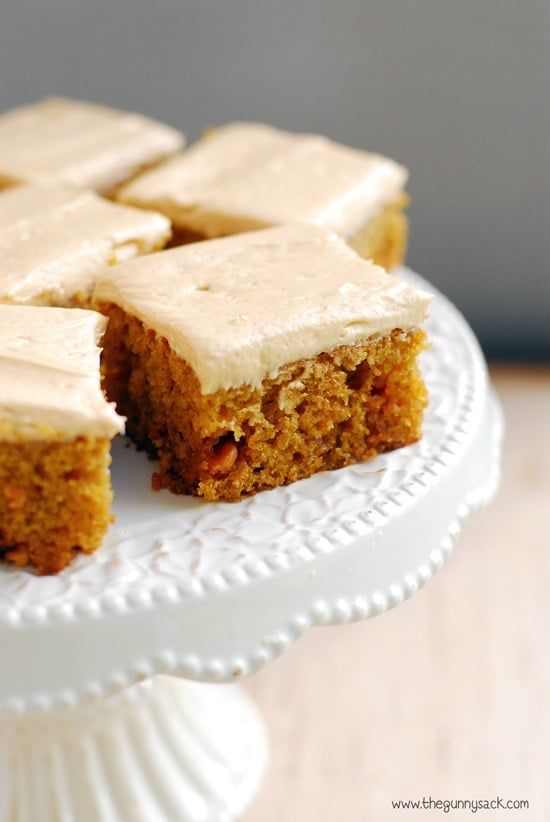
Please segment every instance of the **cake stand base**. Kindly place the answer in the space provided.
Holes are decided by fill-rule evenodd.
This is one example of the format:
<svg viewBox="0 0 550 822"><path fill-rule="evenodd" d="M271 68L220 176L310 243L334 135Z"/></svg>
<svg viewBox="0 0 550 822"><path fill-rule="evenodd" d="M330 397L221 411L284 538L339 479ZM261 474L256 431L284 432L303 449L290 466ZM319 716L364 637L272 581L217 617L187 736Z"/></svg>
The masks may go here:
<svg viewBox="0 0 550 822"><path fill-rule="evenodd" d="M262 723L254 707L238 687L194 683L165 676L157 676L117 694L78 708L0 719L0 819L21 822L165 822L227 822L237 817L247 806L258 786L266 761L266 742Z"/></svg>

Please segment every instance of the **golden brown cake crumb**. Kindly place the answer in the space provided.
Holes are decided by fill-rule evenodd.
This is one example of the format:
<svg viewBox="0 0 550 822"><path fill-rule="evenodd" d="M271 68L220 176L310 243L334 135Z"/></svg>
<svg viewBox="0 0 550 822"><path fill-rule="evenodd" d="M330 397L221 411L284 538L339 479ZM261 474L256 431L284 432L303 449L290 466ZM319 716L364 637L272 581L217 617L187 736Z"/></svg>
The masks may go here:
<svg viewBox="0 0 550 822"><path fill-rule="evenodd" d="M282 366L274 377L264 379L260 388L245 386L203 394L195 372L171 348L166 339L114 304L103 304L102 309L110 318L104 341L103 366L107 396L117 403L118 411L128 417L127 430L134 440L160 460L152 481L154 488L166 487L177 493L191 493L212 500L237 500L244 496L307 477L321 470L339 468L416 441L420 435L422 414L428 397L417 365L417 357L426 342L423 330L398 331L361 344L339 346L334 350Z"/></svg>
<svg viewBox="0 0 550 822"><path fill-rule="evenodd" d="M18 566L33 565L40 574L56 573L66 566L79 551L90 553L98 547L111 520L110 507L112 496L109 471L110 459L110 439L80 437L68 442L39 442L35 441L3 442L0 451L0 555Z"/></svg>
<svg viewBox="0 0 550 822"><path fill-rule="evenodd" d="M404 210L410 201L408 195L404 194L396 202L384 208L381 213L367 222L363 228L347 239L348 243L358 254L382 267L387 271L391 271L404 263L407 251L408 233L408 219Z"/></svg>
<svg viewBox="0 0 550 822"><path fill-rule="evenodd" d="M42 574L55 573L67 565L79 550L88 554L99 546L110 521L111 486L109 467L111 438L123 430L123 421L106 400L101 390L98 345L107 320L96 312L77 309L0 305L0 491L0 556L19 566L32 565Z"/></svg>

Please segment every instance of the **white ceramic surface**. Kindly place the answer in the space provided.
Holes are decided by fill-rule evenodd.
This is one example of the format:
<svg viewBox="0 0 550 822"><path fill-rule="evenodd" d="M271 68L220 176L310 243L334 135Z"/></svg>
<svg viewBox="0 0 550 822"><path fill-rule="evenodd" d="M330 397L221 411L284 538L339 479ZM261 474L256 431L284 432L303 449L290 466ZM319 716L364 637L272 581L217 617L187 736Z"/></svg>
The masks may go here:
<svg viewBox="0 0 550 822"><path fill-rule="evenodd" d="M44 578L5 565L0 568L0 713L48 710L107 694L159 672L210 681L234 680L265 665L312 624L343 622L380 613L415 592L443 562L462 517L473 507L490 499L497 479L500 416L488 389L486 367L473 334L459 313L443 296L436 297L428 327L432 347L423 355L423 368L431 396L421 442L360 465L321 474L289 486L263 493L237 504L212 503L150 491L151 463L121 440L115 446L113 467L117 520L103 548L90 557L82 556L60 575ZM429 287L409 271L402 275Z"/></svg>

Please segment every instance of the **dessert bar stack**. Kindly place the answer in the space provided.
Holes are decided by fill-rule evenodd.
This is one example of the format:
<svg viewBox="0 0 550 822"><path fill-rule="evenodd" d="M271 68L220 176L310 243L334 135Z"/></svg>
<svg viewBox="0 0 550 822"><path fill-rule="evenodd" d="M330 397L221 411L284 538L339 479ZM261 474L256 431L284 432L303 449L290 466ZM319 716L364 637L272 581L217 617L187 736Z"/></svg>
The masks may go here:
<svg viewBox="0 0 550 822"><path fill-rule="evenodd" d="M363 460L418 440L427 397L418 366L430 296L388 272L404 260L407 235L405 169L390 159L343 146L321 136L296 134L253 123L235 123L210 131L185 151L183 134L145 117L71 100L52 99L0 115L0 551L6 559L47 574L59 571L80 551L88 553L99 546L110 521L109 447L112 437L123 431L157 459L152 486L215 501L230 501Z"/></svg>

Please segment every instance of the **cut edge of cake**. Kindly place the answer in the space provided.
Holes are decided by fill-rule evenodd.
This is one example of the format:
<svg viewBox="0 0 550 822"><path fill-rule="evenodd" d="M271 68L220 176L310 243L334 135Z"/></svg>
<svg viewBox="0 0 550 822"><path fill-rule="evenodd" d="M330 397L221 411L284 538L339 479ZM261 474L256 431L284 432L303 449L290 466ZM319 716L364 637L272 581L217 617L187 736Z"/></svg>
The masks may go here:
<svg viewBox="0 0 550 822"><path fill-rule="evenodd" d="M124 422L104 396L100 384L98 343L105 329L106 319L95 312L75 309L24 307L0 305L0 355L2 366L0 377L0 555L18 566L32 565L39 574L58 573L80 552L90 553L99 547L111 521L112 490L109 470L111 439L124 430Z"/></svg>

